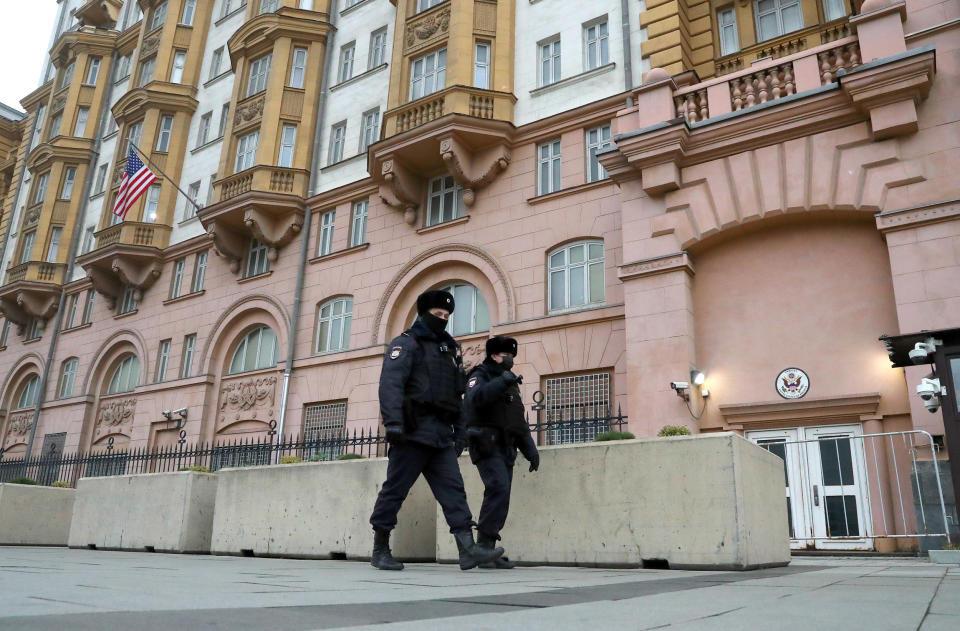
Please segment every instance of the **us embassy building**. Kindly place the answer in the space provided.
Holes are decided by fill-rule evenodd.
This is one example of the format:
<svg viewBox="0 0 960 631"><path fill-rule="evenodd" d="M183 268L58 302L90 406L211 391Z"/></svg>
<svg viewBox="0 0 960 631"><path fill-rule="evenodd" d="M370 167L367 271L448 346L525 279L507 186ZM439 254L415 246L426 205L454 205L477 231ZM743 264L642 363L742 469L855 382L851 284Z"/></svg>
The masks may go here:
<svg viewBox="0 0 960 631"><path fill-rule="evenodd" d="M61 0L40 87L0 113L0 190L1 200L0 465L39 454L170 448L181 438L213 444L271 437L277 432L308 437L378 427L377 383L386 344L414 321L416 295L430 288L449 288L458 303L451 324L468 364L480 362L488 335L516 336L525 401L542 391L542 415L553 419L623 409L629 430L644 439L670 424L701 432L736 431L785 457L791 532L797 546L870 548L881 517L915 533L910 463L935 456L947 471L943 410L930 415L914 391L930 367L893 369L879 335L960 327L960 108L960 7L949 0L356 0ZM132 144L159 177L120 222L111 212ZM854 437L912 431L910 449L896 452ZM568 431L552 442L592 438ZM907 511L894 510L898 485Z"/></svg>

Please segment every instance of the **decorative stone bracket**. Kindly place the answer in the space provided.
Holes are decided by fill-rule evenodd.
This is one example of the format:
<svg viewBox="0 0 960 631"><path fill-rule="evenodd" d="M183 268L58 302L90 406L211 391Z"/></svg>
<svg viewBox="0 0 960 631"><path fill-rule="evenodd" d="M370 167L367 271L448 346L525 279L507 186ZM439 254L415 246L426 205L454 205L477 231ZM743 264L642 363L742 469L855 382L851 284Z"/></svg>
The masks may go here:
<svg viewBox="0 0 960 631"><path fill-rule="evenodd" d="M200 210L200 218L214 247L216 253L228 262L233 273L239 273L241 265L249 249L251 237L268 246L268 259L274 263L279 257L278 250L288 244L301 231L305 216L305 209L301 199L285 195L255 191L251 191Z"/></svg>
<svg viewBox="0 0 960 631"><path fill-rule="evenodd" d="M411 173L396 159L392 157L382 162L380 176L383 182L380 187L379 194L382 201L390 206L404 211L404 218L407 224L413 225L416 221L420 201L421 179Z"/></svg>
<svg viewBox="0 0 960 631"><path fill-rule="evenodd" d="M114 308L117 300L121 298L126 286L135 287L135 297L138 302L143 299L143 293L151 287L161 275L163 266L159 251L152 248L139 248L135 246L114 246L118 249L111 255L91 259L88 254L85 260L78 261L84 268L96 291L107 298L110 308ZM95 255L102 251L96 250L90 254Z"/></svg>
<svg viewBox="0 0 960 631"><path fill-rule="evenodd" d="M41 283L20 282L4 287L0 292L0 309L7 319L22 327L27 326L31 319L35 317L45 321L55 314L59 305L59 301L61 290L60 286L47 283Z"/></svg>
<svg viewBox="0 0 960 631"><path fill-rule="evenodd" d="M440 150L441 158L447 166L450 173L453 177L464 189L464 202L468 207L472 206L475 200L475 191L480 189L492 182L501 172L505 171L510 162L511 156L510 150L506 144L499 144L473 154L453 135L440 139Z"/></svg>

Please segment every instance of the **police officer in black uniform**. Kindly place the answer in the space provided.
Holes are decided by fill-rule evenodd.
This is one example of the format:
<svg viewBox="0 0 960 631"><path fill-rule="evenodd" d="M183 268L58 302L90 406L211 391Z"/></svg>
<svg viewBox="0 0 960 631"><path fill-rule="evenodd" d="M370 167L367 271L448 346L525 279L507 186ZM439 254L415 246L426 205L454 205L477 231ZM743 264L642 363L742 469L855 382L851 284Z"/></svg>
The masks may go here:
<svg viewBox="0 0 960 631"><path fill-rule="evenodd" d="M457 459L463 448L463 426L460 419L464 381L464 376L459 344L445 330L455 306L453 296L446 291L428 291L418 297L417 306L419 317L412 327L390 342L387 349L380 376L379 395L381 415L389 444L387 476L376 501L370 522L374 529L374 544L371 565L383 570L402 570L404 565L394 559L389 548L389 532L395 527L399 510L410 489L420 475L424 475L443 511L460 553L460 568L465 570L501 557L503 548L480 547L474 542L473 524Z"/></svg>
<svg viewBox="0 0 960 631"><path fill-rule="evenodd" d="M486 342L486 359L473 369L468 377L465 404L470 457L477 467L485 488L478 524L478 545L492 550L507 519L514 467L518 448L530 464L529 472L538 470L540 457L529 430L519 388L522 378L511 371L518 350L516 339L497 335ZM516 564L505 557L480 565L487 568L512 569Z"/></svg>

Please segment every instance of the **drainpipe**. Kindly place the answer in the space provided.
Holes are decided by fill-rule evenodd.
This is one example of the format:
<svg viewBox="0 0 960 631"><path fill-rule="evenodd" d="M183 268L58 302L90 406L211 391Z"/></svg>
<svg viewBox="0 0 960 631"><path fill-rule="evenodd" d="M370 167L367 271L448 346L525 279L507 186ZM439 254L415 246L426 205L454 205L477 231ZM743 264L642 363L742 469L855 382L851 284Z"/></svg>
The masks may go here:
<svg viewBox="0 0 960 631"><path fill-rule="evenodd" d="M114 49L110 67L110 73L106 77L108 84L104 100L103 112L95 130L95 144L83 187L81 208L74 227L73 236L63 280L65 285L72 276L75 266L75 258L79 249L91 190L102 143L101 134L110 111L110 106L114 85L113 74L119 54ZM45 394L62 324L67 292L61 291L58 308L56 313L45 365L41 379L38 399L34 411L26 452L26 459L29 459L35 439L36 430L38 426L41 407L46 400Z"/></svg>
<svg viewBox="0 0 960 631"><path fill-rule="evenodd" d="M629 0L621 0L621 21L624 55L625 91L629 92L633 88L632 65L631 32L630 27Z"/></svg>
<svg viewBox="0 0 960 631"><path fill-rule="evenodd" d="M296 341L296 335L299 323L305 274L310 245L309 238L312 220L312 214L307 207L301 235L301 252L300 261L297 271L297 277L293 302L291 327L288 344L287 358L283 375L280 415L277 426L277 436L278 446L283 440L283 436L290 382L292 375ZM320 155L320 146L323 128L322 123L322 116L329 87L329 77L332 70L332 56L329 52L329 36L326 48L320 95L318 100L310 177L307 198L313 197L318 186ZM331 34L335 29L337 12L335 3L331 3L331 12L330 16ZM279 462L280 450L276 451L276 461Z"/></svg>

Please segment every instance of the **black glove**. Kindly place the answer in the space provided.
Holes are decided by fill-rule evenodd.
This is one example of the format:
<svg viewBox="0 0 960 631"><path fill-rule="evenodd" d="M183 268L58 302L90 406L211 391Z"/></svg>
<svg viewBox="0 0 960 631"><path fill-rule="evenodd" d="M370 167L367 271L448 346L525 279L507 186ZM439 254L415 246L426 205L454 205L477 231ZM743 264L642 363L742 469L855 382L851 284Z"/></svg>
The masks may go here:
<svg viewBox="0 0 960 631"><path fill-rule="evenodd" d="M538 451L534 451L530 456L529 461L530 463L529 472L533 472L538 470L540 462L540 457Z"/></svg>
<svg viewBox="0 0 960 631"><path fill-rule="evenodd" d="M457 440L454 445L458 459L462 455L467 446L467 442L464 440Z"/></svg>
<svg viewBox="0 0 960 631"><path fill-rule="evenodd" d="M387 425L385 428L387 442L392 445L397 445L406 441L406 435L402 426L396 425Z"/></svg>
<svg viewBox="0 0 960 631"><path fill-rule="evenodd" d="M505 383L509 386L515 383L522 383L522 377L517 375L510 370L506 370L502 373L502 377Z"/></svg>

